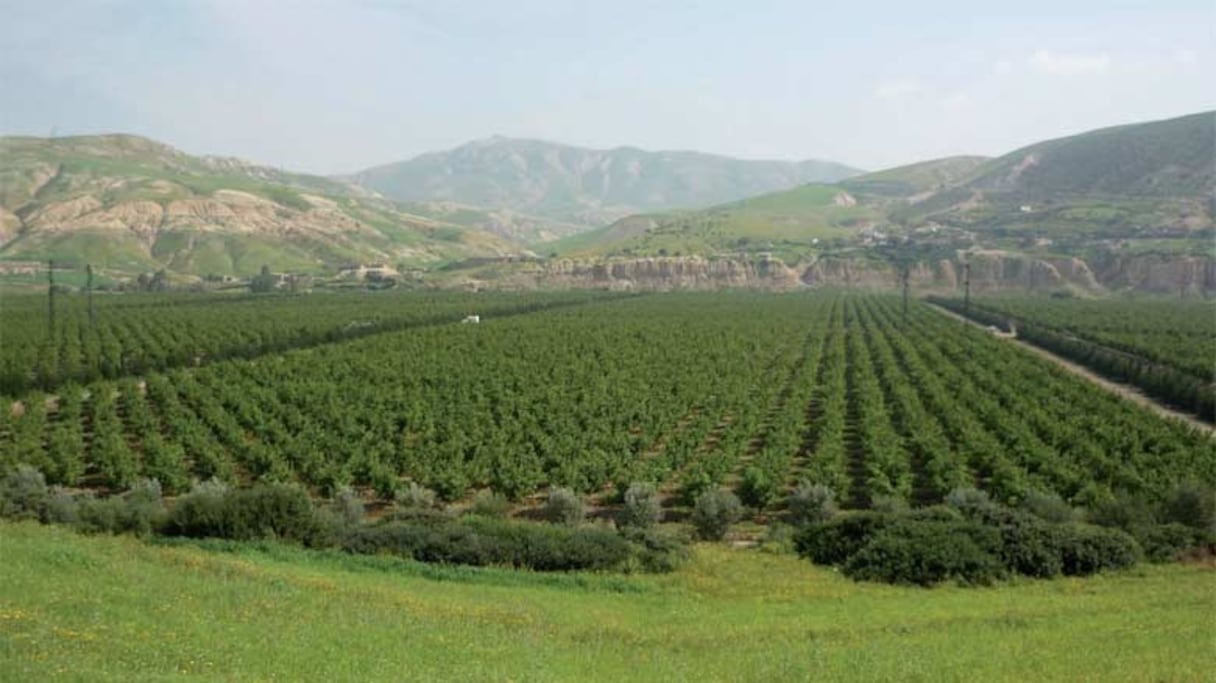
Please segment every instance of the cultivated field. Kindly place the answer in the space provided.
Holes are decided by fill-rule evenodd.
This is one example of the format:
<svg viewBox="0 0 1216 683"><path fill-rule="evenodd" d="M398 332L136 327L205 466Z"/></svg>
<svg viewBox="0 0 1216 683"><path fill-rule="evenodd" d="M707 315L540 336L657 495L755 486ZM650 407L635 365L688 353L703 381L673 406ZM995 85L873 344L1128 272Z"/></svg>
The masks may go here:
<svg viewBox="0 0 1216 683"><path fill-rule="evenodd" d="M1216 422L1216 305L1206 300L1055 300L1004 296L972 302L969 314L974 320L1003 327L1014 325L1020 338L1082 364L1107 377L1136 386L1148 395L1192 413L1209 422ZM957 312L964 310L962 301L938 299L939 303Z"/></svg>
<svg viewBox="0 0 1216 683"><path fill-rule="evenodd" d="M121 490L141 477L156 477L169 493L186 489L192 479L298 481L324 496L349 483L388 498L407 481L417 481L453 501L486 487L518 501L549 486L566 486L611 504L614 492L635 481L656 482L670 505L681 505L705 490L727 485L757 509L778 507L787 488L801 479L829 486L852 508L867 508L878 498L930 505L957 487L977 486L999 501L1015 502L1036 489L1083 505L1123 493L1158 501L1178 480L1216 481L1216 443L1180 424L1167 421L914 301L905 319L898 298L836 294L778 296L735 293L610 298L588 295L401 296L197 302L171 309L155 298L112 309L121 323L100 324L97 343L79 309L57 347L58 357L80 361L59 374L119 373L103 360L140 353L174 369L87 383L59 384L52 394L26 393L14 413L0 412L0 465L32 464L54 484ZM249 358L192 365L199 345ZM5 349L10 359L39 352L28 329ZM161 320L194 313L199 340ZM373 328L360 340L318 344L366 323ZM484 315L480 325L443 324L473 311ZM276 353L279 347L312 343L312 347ZM229 313L258 317L245 325Z"/></svg>

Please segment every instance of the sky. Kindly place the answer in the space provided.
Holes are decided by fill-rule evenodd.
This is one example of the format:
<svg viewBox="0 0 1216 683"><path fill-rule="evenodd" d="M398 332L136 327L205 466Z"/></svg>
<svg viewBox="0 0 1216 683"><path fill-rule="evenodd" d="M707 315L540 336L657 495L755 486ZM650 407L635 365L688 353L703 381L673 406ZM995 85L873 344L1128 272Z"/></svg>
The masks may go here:
<svg viewBox="0 0 1216 683"><path fill-rule="evenodd" d="M1000 154L1036 141L1109 125L1177 116L1216 107L1216 0L1129 2L1123 0L852 2L779 1L376 0L0 0L0 133L38 136L122 132L145 135L195 154L229 155L299 171L327 174L350 172L493 135L534 138L599 148L685 149L749 158L828 159L871 170L954 154Z"/></svg>

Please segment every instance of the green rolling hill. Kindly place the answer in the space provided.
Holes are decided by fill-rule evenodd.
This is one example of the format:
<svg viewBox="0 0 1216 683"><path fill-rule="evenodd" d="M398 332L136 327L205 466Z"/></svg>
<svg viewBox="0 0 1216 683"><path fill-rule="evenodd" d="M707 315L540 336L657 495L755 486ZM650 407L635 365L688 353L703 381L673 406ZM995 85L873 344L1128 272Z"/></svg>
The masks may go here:
<svg viewBox="0 0 1216 683"><path fill-rule="evenodd" d="M787 260L795 260L812 251L851 240L883 218L881 212L862 204L840 186L811 184L784 191L759 196L699 211L646 214L628 217L603 228L543 245L545 251L571 257L603 256L614 257L701 255L724 253L737 254L767 252Z"/></svg>

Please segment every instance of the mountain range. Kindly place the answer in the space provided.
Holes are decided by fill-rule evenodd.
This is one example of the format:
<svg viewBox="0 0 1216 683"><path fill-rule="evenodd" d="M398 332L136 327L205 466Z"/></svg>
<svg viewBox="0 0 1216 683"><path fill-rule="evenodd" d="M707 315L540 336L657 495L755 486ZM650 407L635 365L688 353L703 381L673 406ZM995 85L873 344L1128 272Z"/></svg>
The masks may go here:
<svg viewBox="0 0 1216 683"><path fill-rule="evenodd" d="M379 263L431 273L460 272L460 264L507 262L519 256L593 260L702 257L808 263L824 258L883 259L898 240L943 256L965 249L1106 259L1147 252L1212 260L1216 141L1216 112L1205 112L1173 119L1120 126L1037 143L994 158L963 155L868 173L830 162L745 161L688 152L646 152L630 148L598 151L543 142L496 137L341 178L298 174L229 158L192 156L152 140L130 135L0 139L0 272L22 262L52 259L95 265L119 278L163 268L176 276L250 275L266 264L276 271L334 273L342 264Z"/></svg>
<svg viewBox="0 0 1216 683"><path fill-rule="evenodd" d="M995 158L964 156L934 160L857 176L832 184L816 183L694 211L671 211L634 215L598 229L553 242L545 248L560 255L628 257L751 252L775 253L788 262L811 256L829 246L842 248L876 236L921 230L922 242L946 242L952 246L969 240L988 247L1022 249L1035 245L1064 253L1078 253L1106 244L1132 245L1150 240L1160 249L1203 250L1205 231L1213 229L1213 189L1216 185L1216 112L1206 112L1168 120L1115 127L1037 143ZM934 240L924 236L926 229L950 238ZM1177 244L1161 244L1161 237L1182 238Z"/></svg>
<svg viewBox="0 0 1216 683"><path fill-rule="evenodd" d="M723 203L812 182L832 182L857 175L862 171L839 163L815 160L793 162L745 160L686 151L646 151L630 147L597 150L539 141L495 136L446 151L424 154L413 159L368 169L342 179L397 201L414 202L439 200L486 207L498 207L571 225L570 232L604 224L634 213L675 208L694 208Z"/></svg>

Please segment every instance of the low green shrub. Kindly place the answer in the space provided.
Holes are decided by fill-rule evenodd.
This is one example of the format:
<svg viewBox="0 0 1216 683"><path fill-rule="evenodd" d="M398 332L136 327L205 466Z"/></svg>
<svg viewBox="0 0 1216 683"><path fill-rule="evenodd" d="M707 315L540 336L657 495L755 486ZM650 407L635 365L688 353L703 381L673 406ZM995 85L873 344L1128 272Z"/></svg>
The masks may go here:
<svg viewBox="0 0 1216 683"><path fill-rule="evenodd" d="M1129 535L1121 530L1100 527L1084 524L1075 523L1059 525L1062 568L1065 575L1076 576L1093 574L1103 570L1122 569L1134 565L1141 553L1136 541Z"/></svg>
<svg viewBox="0 0 1216 683"><path fill-rule="evenodd" d="M635 558L642 570L657 573L673 571L690 559L691 553L687 543L687 539L672 531L655 526L649 527L624 527L621 531L621 536L633 544Z"/></svg>
<svg viewBox="0 0 1216 683"><path fill-rule="evenodd" d="M1134 527L1130 532L1143 551L1145 559L1154 563L1162 563L1174 561L1186 552L1211 542L1210 537L1202 532L1184 524L1174 522L1166 524L1142 525Z"/></svg>
<svg viewBox="0 0 1216 683"><path fill-rule="evenodd" d="M894 521L891 516L874 512L864 511L840 515L828 521L810 525L798 533L794 539L794 545L797 552L817 564L830 565L841 565L862 548L879 532Z"/></svg>
<svg viewBox="0 0 1216 683"><path fill-rule="evenodd" d="M1010 571L1031 577L1048 578L1059 575L1063 570L1061 539L1057 526L1025 511L993 506L976 515L982 524L997 531L1000 537L1000 546L997 553L1001 561Z"/></svg>
<svg viewBox="0 0 1216 683"><path fill-rule="evenodd" d="M138 482L126 493L98 499L89 494L73 499L75 510L69 513L69 503L62 501L60 515L74 515L76 528L84 533L99 534L115 534L130 533L145 537L162 530L167 520L167 513L162 500L160 485L156 480L143 480Z"/></svg>
<svg viewBox="0 0 1216 683"><path fill-rule="evenodd" d="M532 524L474 517L444 523L426 524L392 521L353 530L342 539L341 547L348 552L364 554L388 553L420 561L479 566L500 565L544 571L559 571L609 569L623 565L632 553L629 542L610 530L591 526L577 527Z"/></svg>
<svg viewBox="0 0 1216 683"><path fill-rule="evenodd" d="M994 505L986 491L968 487L960 487L949 492L944 499L944 504L969 515L979 510L988 508Z"/></svg>
<svg viewBox="0 0 1216 683"><path fill-rule="evenodd" d="M574 526L582 523L585 518L585 505L582 497L569 488L555 488L550 491L542 508L542 517L550 523Z"/></svg>
<svg viewBox="0 0 1216 683"><path fill-rule="evenodd" d="M506 518L510 510L510 502L506 496L500 493L487 490L481 490L474 497L468 513L473 515L490 518Z"/></svg>
<svg viewBox="0 0 1216 683"><path fill-rule="evenodd" d="M623 529L632 528L645 529L653 526L661 521L663 512L656 487L651 483L636 482L631 484L624 492L622 509L617 520L618 526Z"/></svg>
<svg viewBox="0 0 1216 683"><path fill-rule="evenodd" d="M43 519L46 507L50 499L50 493L43 474L35 468L25 464L19 465L0 480L0 517L10 519Z"/></svg>
<svg viewBox="0 0 1216 683"><path fill-rule="evenodd" d="M411 481L407 485L396 492L394 500L395 506L399 509L427 509L435 507L436 501L436 495L434 491L420 485L416 482Z"/></svg>
<svg viewBox="0 0 1216 683"><path fill-rule="evenodd" d="M988 584L1002 577L1004 570L999 560L977 542L974 537L983 533L983 527L969 522L905 522L890 526L877 533L872 540L845 562L843 570L847 576L859 580L928 586L951 580L966 584ZM994 533L989 543L997 544Z"/></svg>
<svg viewBox="0 0 1216 683"><path fill-rule="evenodd" d="M261 484L250 488L225 490L214 485L196 489L179 498L169 516L164 533L171 536L204 537L224 538L234 540L278 539L316 545L322 543L327 532L318 516L306 491L294 486L283 484Z"/></svg>
<svg viewBox="0 0 1216 683"><path fill-rule="evenodd" d="M844 566L848 575L861 579L926 584L954 579L967 583L986 583L1004 572L1042 578L1062 575L1085 575L1105 570L1125 568L1135 563L1142 552L1134 538L1119 530L1078 523L1056 524L1027 512L996 505L960 505L967 515L952 507L936 506L894 515L871 511L846 514L802 529L794 537L795 550L818 564ZM1196 532L1179 524L1167 530L1152 528L1153 556L1173 556L1196 542ZM948 559L951 552L958 552L957 565ZM965 540L952 541L942 540L947 536ZM990 571L993 562L1000 572Z"/></svg>
<svg viewBox="0 0 1216 683"><path fill-rule="evenodd" d="M75 525L78 521L78 506L77 497L63 488L53 487L50 492L43 518L44 522L51 524Z"/></svg>
<svg viewBox="0 0 1216 683"><path fill-rule="evenodd" d="M790 523L796 526L805 526L809 524L824 522L835 516L838 510L834 491L828 486L802 481L790 492L787 501L788 516Z"/></svg>
<svg viewBox="0 0 1216 683"><path fill-rule="evenodd" d="M698 538L702 540L715 541L722 540L731 526L741 519L744 510L738 498L731 492L719 489L714 489L702 493L695 501L690 519Z"/></svg>
<svg viewBox="0 0 1216 683"><path fill-rule="evenodd" d="M1169 523L1178 523L1209 534L1216 534L1216 489L1196 482L1183 482L1173 489L1162 506L1162 521Z"/></svg>
<svg viewBox="0 0 1216 683"><path fill-rule="evenodd" d="M365 504L354 489L349 486L342 486L336 493L331 502L331 508L342 524L353 526L361 523L366 512Z"/></svg>
<svg viewBox="0 0 1216 683"><path fill-rule="evenodd" d="M1078 516L1077 511L1072 507L1056 493L1033 490L1028 493L1021 503L1021 509L1046 521L1056 523L1064 523L1076 521Z"/></svg>

